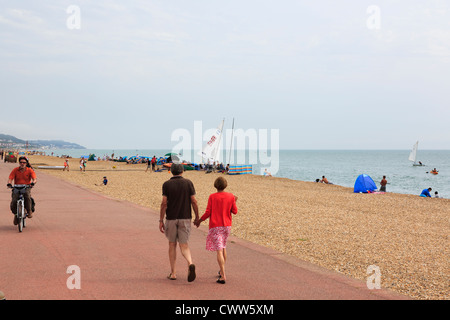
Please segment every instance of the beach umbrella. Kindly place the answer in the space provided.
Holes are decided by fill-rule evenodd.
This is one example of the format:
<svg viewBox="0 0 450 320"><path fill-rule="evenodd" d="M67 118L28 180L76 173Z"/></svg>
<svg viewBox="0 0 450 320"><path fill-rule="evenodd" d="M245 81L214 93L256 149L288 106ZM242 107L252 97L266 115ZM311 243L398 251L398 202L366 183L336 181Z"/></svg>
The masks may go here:
<svg viewBox="0 0 450 320"><path fill-rule="evenodd" d="M179 154L175 153L169 153L165 154L165 156L176 156Z"/></svg>

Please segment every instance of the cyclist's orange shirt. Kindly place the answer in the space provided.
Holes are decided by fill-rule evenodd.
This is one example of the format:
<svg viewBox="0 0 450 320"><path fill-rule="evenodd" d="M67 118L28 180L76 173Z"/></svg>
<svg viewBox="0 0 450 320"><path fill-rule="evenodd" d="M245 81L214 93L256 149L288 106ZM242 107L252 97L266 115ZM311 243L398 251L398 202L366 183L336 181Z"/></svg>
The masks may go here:
<svg viewBox="0 0 450 320"><path fill-rule="evenodd" d="M13 169L9 177L9 179L14 180L14 184L18 184L18 185L22 184L26 185L30 184L32 179L36 179L36 175L33 169L26 167L26 168L22 173L19 169L19 167Z"/></svg>

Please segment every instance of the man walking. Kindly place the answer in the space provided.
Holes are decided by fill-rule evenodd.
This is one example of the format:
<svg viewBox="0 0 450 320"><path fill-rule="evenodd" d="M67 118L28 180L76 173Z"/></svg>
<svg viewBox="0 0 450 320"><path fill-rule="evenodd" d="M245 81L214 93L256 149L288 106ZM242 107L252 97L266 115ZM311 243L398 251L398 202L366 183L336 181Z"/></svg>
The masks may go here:
<svg viewBox="0 0 450 320"><path fill-rule="evenodd" d="M171 167L172 178L164 183L162 188L163 196L160 211L159 230L164 233L169 241L169 259L171 267L171 272L167 278L171 280L176 280L176 251L177 243L179 243L181 253L186 260L188 265L188 282L194 281L196 277L195 270L195 266L192 262L191 253L188 244L190 234L192 218L191 207L194 210L196 222L199 218L198 208L195 196L195 191L193 183L189 180L182 177L184 170L183 165L173 163ZM164 223L164 216L166 216L166 222Z"/></svg>

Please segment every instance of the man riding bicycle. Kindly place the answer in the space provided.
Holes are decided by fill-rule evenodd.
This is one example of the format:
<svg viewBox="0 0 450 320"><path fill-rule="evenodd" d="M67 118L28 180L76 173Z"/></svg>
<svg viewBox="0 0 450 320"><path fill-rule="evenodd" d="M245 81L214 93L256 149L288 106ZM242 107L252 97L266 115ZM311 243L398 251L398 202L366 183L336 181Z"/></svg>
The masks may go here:
<svg viewBox="0 0 450 320"><path fill-rule="evenodd" d="M15 185L29 185L34 186L37 180L36 175L34 171L31 167L29 163L27 158L22 156L19 159L20 166L13 169L9 177L7 187L13 187L12 184L13 180ZM24 194L24 205L26 210L28 214L28 218L32 218L32 206L31 193L30 188L27 188ZM21 193L13 191L12 194L12 200L10 206L12 213L15 215L17 211L17 202ZM14 217L14 224L17 225L16 217Z"/></svg>

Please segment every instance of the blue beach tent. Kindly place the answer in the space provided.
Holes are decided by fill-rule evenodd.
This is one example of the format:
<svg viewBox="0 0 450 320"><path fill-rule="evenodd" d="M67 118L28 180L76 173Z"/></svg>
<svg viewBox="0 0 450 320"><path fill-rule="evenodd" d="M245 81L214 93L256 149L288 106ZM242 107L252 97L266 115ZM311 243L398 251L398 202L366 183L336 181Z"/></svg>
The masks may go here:
<svg viewBox="0 0 450 320"><path fill-rule="evenodd" d="M354 189L354 193L360 193L358 192L366 193L369 191L371 192L379 190L378 189L375 183L371 177L365 174L360 174L357 178L355 182Z"/></svg>

